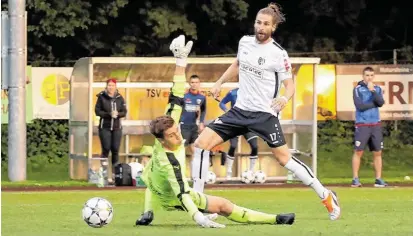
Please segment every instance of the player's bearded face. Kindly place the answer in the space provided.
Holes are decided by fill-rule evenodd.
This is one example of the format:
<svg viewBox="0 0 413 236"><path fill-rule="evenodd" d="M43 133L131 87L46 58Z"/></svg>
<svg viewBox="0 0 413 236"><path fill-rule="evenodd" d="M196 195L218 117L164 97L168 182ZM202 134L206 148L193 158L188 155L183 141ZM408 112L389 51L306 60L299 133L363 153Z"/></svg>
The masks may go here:
<svg viewBox="0 0 413 236"><path fill-rule="evenodd" d="M261 42L265 42L270 38L272 33L275 29L275 25L273 24L273 20L271 15L265 14L258 14L256 18L254 26L255 34L256 39Z"/></svg>
<svg viewBox="0 0 413 236"><path fill-rule="evenodd" d="M182 137L179 127L175 124L172 127L164 131L164 137L163 144L169 148L170 149L175 149L181 145L183 140Z"/></svg>

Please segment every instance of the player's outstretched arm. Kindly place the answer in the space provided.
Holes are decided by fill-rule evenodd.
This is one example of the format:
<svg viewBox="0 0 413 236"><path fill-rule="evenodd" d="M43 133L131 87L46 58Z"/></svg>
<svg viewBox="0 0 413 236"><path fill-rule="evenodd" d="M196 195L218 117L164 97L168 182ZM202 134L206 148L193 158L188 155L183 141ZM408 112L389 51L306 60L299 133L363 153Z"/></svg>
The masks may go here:
<svg viewBox="0 0 413 236"><path fill-rule="evenodd" d="M221 88L222 84L223 84L229 80L234 77L237 77L239 73L239 66L238 59L236 59L224 73L211 89L211 93L213 94L214 98L217 98L219 95Z"/></svg>
<svg viewBox="0 0 413 236"><path fill-rule="evenodd" d="M170 115L174 120L175 122L179 122L180 117L182 112L183 100L185 89L186 79L185 72L187 64L187 57L191 50L193 45L193 41L189 41L185 46L185 36L181 35L172 41L170 45L170 49L174 55L176 59L176 65L173 80L173 85L171 89L171 92L169 96L168 103L166 110L166 115Z"/></svg>

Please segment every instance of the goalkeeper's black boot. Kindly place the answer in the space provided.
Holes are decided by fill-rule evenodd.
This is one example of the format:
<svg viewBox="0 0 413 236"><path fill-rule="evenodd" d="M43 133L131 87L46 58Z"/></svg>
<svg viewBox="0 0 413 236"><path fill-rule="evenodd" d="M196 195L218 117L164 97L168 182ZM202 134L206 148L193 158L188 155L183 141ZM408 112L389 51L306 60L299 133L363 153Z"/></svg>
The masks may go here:
<svg viewBox="0 0 413 236"><path fill-rule="evenodd" d="M154 219L154 215L152 211L148 211L148 212L143 213L140 218L135 222L136 226L142 225L146 226L150 224L153 220Z"/></svg>
<svg viewBox="0 0 413 236"><path fill-rule="evenodd" d="M276 224L287 224L292 225L294 223L295 217L295 213L288 213L286 214L277 214L276 219Z"/></svg>

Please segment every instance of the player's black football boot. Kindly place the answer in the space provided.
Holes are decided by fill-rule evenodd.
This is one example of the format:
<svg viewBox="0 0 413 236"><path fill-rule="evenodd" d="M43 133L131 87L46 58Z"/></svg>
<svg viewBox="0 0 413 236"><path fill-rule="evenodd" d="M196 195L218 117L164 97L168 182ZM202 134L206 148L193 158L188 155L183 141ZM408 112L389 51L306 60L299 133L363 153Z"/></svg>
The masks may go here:
<svg viewBox="0 0 413 236"><path fill-rule="evenodd" d="M148 211L148 212L143 213L140 218L136 221L136 226L142 225L145 226L149 225L153 220L154 219L154 215L152 211Z"/></svg>
<svg viewBox="0 0 413 236"><path fill-rule="evenodd" d="M277 214L276 219L276 224L287 224L292 225L294 223L295 217L295 213L287 213L285 214Z"/></svg>

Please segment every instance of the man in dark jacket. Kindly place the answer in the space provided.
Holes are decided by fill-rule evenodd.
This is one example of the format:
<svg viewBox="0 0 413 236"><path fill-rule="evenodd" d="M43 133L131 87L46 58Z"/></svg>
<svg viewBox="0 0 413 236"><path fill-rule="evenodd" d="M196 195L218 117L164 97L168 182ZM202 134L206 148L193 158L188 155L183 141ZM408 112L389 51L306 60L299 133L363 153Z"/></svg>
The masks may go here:
<svg viewBox="0 0 413 236"><path fill-rule="evenodd" d="M125 117L127 113L127 110L125 101L121 94L119 94L116 85L116 79L109 79L107 82L107 86L105 90L96 95L98 98L95 106L95 110L96 116L100 116L99 125L99 136L101 143L102 153L102 157L108 158L110 150L112 155L112 170L119 160L119 149L122 137L122 126L120 118Z"/></svg>
<svg viewBox="0 0 413 236"><path fill-rule="evenodd" d="M375 187L384 187L388 185L382 180L382 159L383 137L380 119L379 107L383 106L384 102L382 90L380 87L373 84L374 74L374 70L370 67L366 67L363 71L363 78L353 90L353 98L356 109L355 133L354 152L352 160L353 174L352 187L360 187L361 185L358 174L360 165L360 159L367 144L371 152L373 152L375 173Z"/></svg>

